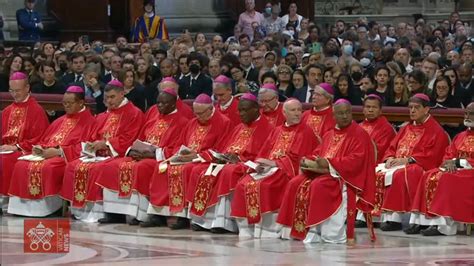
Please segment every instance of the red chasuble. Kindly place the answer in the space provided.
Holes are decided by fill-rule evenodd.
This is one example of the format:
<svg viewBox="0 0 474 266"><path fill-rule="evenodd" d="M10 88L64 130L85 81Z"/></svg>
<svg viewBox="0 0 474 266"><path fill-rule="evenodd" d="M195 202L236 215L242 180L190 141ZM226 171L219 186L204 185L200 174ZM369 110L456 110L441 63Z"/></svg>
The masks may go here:
<svg viewBox="0 0 474 266"><path fill-rule="evenodd" d="M200 154L207 162L195 166L188 177L186 177L186 182L187 186L186 191L186 198L188 202L192 203L191 212L196 215L203 215L206 209L216 204L218 200L218 196L228 194L234 187L241 175L234 176L235 169L241 167L240 163L234 164L226 164L217 176L209 175L205 175L205 172L209 166L212 160L212 156L207 152ZM241 162L245 162L249 160L254 160L257 155L260 151L264 142L274 129L263 115L258 120L248 125L241 123L234 129L227 141L218 151L225 154L229 153L238 155Z"/></svg>
<svg viewBox="0 0 474 266"><path fill-rule="evenodd" d="M118 154L118 156L123 156L126 151L137 137L143 122L143 113L136 107L131 102L127 102L125 105L98 115L97 120L96 127L92 135L92 141L101 140L108 141L113 148ZM73 207L83 207L86 202L102 201L102 191L96 183L102 168L106 162L86 163L82 162L78 159L67 164L65 171L61 196L65 199L71 201ZM97 151L98 156L113 156L109 150Z"/></svg>
<svg viewBox="0 0 474 266"><path fill-rule="evenodd" d="M96 183L101 186L119 193L119 197L130 197L132 190L136 190L143 195L149 195L149 190L150 178L157 163L156 159L144 159L139 161L135 161L130 157L115 158L105 164ZM172 156L174 151L182 144L179 137L183 128L187 125L188 119L178 112L171 114L163 115L158 112L154 116L148 117L139 135L138 139L156 146L162 149L166 158Z"/></svg>
<svg viewBox="0 0 474 266"><path fill-rule="evenodd" d="M182 165L169 165L166 171L160 172L158 164L155 168L150 183L150 203L155 206L160 207L169 206L171 212L181 212L186 205L187 207L185 196L186 190L185 175L183 175L184 169L192 170L195 164L189 163ZM181 143L192 150L198 153L210 149L214 149L223 145L219 142L223 141L230 130L231 124L228 118L219 112L215 111L211 119L206 124L202 124L195 118L189 122L182 135ZM178 152L177 148L174 153Z"/></svg>
<svg viewBox="0 0 474 266"><path fill-rule="evenodd" d="M330 218L340 208L342 201L342 185L346 184L348 197L348 222L355 219L355 196L358 195L357 207L365 212L370 211L374 202L375 186L375 151L369 135L353 121L351 125L341 130L333 129L324 135L322 143L315 152L315 157L326 158L341 177L335 178L329 174L317 175L313 173L303 173L293 178L289 183L285 192L277 222L292 228L291 237L298 239L304 239L309 228L319 224ZM348 194L352 194L352 199Z"/></svg>
<svg viewBox="0 0 474 266"><path fill-rule="evenodd" d="M275 212L280 208L285 188L289 180L299 173L299 164L302 157L310 155L317 146L319 142L312 129L308 127L305 123L301 123L289 127L285 125L276 128L272 135L267 140L257 158L265 158L276 161L279 170L274 174L259 180L255 180L248 174L237 184L232 202L231 210L231 216L243 218L247 218L249 224L254 224L260 222L262 213Z"/></svg>
<svg viewBox="0 0 474 266"><path fill-rule="evenodd" d="M277 107L275 110L268 112L261 112L267 119L273 127L277 127L283 125L285 121L285 118L283 112L283 105L282 103L278 103Z"/></svg>
<svg viewBox="0 0 474 266"><path fill-rule="evenodd" d="M79 113L68 115L64 115L53 122L48 128L39 144L43 149L58 147L62 150L64 157L56 157L37 162L23 161L19 161L15 164L12 179L16 181L10 184L9 194L15 196L25 199L41 199L48 196L56 195L60 192L66 163L77 159L80 155L81 147L80 143L89 139L95 123L95 119L92 115L90 111L87 109Z"/></svg>
<svg viewBox="0 0 474 266"><path fill-rule="evenodd" d="M434 169L425 173L418 187L412 211L422 213L428 216L441 216L450 217L456 221L466 223L474 223L474 169L459 169L454 173L443 172L438 169ZM457 135L451 144L447 149L444 160L456 158L465 159L474 167L474 130L467 130Z"/></svg>
<svg viewBox="0 0 474 266"><path fill-rule="evenodd" d="M402 158L413 157L416 163L407 165L405 168L397 170L393 175L391 186L386 187L383 197L383 201L380 205L380 193L381 189L377 189L376 204L382 207L383 211L410 212L415 198L416 191L420 182L423 172L437 167L441 164L444 152L449 143L447 134L434 118L430 116L427 121L420 125L416 125L411 123L402 128L390 145L384 157L384 161L389 157ZM384 185L380 176L385 176L378 174L376 183L378 187Z"/></svg>
<svg viewBox="0 0 474 266"><path fill-rule="evenodd" d="M191 107L178 98L176 102L176 108L181 117L182 116L183 116L189 120L195 117ZM145 115L145 120L148 121L149 117L159 115L159 112L156 104L154 105L148 109Z"/></svg>
<svg viewBox="0 0 474 266"><path fill-rule="evenodd" d="M315 135L322 138L326 132L334 128L336 123L333 117L333 113L332 106L330 106L325 109L320 111L317 111L313 108L304 112L303 117L303 121L313 130Z"/></svg>
<svg viewBox="0 0 474 266"><path fill-rule="evenodd" d="M0 195L8 196L8 191L13 170L18 157L22 156L25 153L31 152L32 146L40 141L49 124L47 116L44 110L33 97L29 96L26 102L18 103L13 103L7 107L2 112L2 136L1 145L18 145L22 151L18 151L8 154L0 154L1 167L0 188Z"/></svg>
<svg viewBox="0 0 474 266"><path fill-rule="evenodd" d="M385 153L391 142L395 138L396 134L395 130L392 126L384 116L381 116L376 119L372 121L365 120L359 124L369 135L376 145L377 149L377 163L381 163Z"/></svg>
<svg viewBox="0 0 474 266"><path fill-rule="evenodd" d="M232 128L236 126L241 122L239 113L238 109L239 99L235 97L234 97L230 100L232 101L230 105L225 109L221 109L223 108L218 104L215 106L216 110L217 111L226 116L230 121Z"/></svg>

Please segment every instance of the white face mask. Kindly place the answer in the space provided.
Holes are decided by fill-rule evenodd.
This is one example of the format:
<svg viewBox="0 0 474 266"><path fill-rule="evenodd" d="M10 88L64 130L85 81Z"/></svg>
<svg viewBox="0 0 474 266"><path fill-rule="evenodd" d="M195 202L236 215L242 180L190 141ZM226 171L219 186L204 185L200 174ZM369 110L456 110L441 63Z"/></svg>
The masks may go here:
<svg viewBox="0 0 474 266"><path fill-rule="evenodd" d="M469 120L465 119L464 121L464 125L469 128L474 129L474 121Z"/></svg>
<svg viewBox="0 0 474 266"><path fill-rule="evenodd" d="M361 63L363 67L366 67L370 65L371 61L371 60L367 58L363 58L360 60L360 64Z"/></svg>
<svg viewBox="0 0 474 266"><path fill-rule="evenodd" d="M237 50L233 50L235 51L231 51L232 54L236 56L239 56L239 51Z"/></svg>

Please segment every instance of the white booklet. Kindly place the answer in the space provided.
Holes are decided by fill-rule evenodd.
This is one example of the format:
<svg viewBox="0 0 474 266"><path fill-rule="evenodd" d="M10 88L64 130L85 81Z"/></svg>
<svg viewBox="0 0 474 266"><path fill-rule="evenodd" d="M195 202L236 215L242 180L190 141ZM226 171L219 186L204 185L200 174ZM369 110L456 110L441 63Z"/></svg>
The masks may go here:
<svg viewBox="0 0 474 266"><path fill-rule="evenodd" d="M94 151L90 151L92 150L87 149L87 144L88 146L89 142L81 142L82 151L81 152L82 154L87 156L90 157L94 157L96 156L96 152Z"/></svg>
<svg viewBox="0 0 474 266"><path fill-rule="evenodd" d="M18 158L18 160L32 161L32 162L45 160L46 159L42 157L37 155L31 154L27 155L25 155Z"/></svg>
<svg viewBox="0 0 474 266"><path fill-rule="evenodd" d="M142 152L145 151L149 151L154 152L157 148L157 146L150 144L150 143L138 140L135 140L131 147L131 149Z"/></svg>

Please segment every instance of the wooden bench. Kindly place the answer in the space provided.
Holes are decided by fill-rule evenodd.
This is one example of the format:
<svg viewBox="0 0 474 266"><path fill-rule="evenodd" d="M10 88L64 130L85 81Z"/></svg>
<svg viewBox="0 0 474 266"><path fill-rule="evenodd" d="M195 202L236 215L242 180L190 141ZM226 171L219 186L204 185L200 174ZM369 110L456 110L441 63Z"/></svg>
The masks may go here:
<svg viewBox="0 0 474 266"><path fill-rule="evenodd" d="M62 103L63 98L63 94L44 94L32 93L31 96L35 98L38 102L45 110L52 111L65 111ZM6 92L0 92L0 109L2 110L4 109L13 102L13 98L11 97L10 93ZM94 114L96 111L96 103L94 98L90 97L86 97L86 106L90 108L90 109Z"/></svg>
<svg viewBox="0 0 474 266"><path fill-rule="evenodd" d="M464 110L456 108L457 109L435 109L431 110L431 114L440 122L445 123L462 123L464 118ZM33 94L32 95L44 108L46 110L63 111L62 98L63 96L59 94ZM409 121L409 112L408 108L402 107L383 107L383 113L390 122L402 122ZM7 106L13 102L13 100L10 94L5 92L0 92L0 107L2 110ZM355 120L360 121L364 119L364 116L362 110L362 106L353 106L353 115ZM96 110L96 104L94 99L87 97L86 100L86 105L94 111ZM305 103L303 106L305 110L311 109L313 105ZM192 105L193 100L184 100L185 104Z"/></svg>

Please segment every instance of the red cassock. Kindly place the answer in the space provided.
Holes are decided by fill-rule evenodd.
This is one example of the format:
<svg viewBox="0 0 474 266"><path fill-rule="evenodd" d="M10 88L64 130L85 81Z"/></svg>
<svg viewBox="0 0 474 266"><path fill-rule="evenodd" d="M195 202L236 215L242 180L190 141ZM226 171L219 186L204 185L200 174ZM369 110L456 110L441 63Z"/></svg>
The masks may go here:
<svg viewBox="0 0 474 266"><path fill-rule="evenodd" d="M371 211L374 202L375 192L375 151L369 135L353 121L351 125L341 130L334 129L325 134L321 145L316 149L314 157L326 158L330 164L339 174L341 178L335 178L329 174L318 175L314 173L303 173L293 178L289 183L284 195L284 200L280 209L277 221L280 224L291 227L291 237L298 239L304 239L309 228L319 224L330 218L340 207L342 203L342 185L346 184L348 197L348 225L350 220L354 221L356 207L365 212ZM356 194L358 199L356 204Z"/></svg>
<svg viewBox="0 0 474 266"><path fill-rule="evenodd" d="M434 169L424 174L417 191L413 205L413 211L422 213L428 216L441 216L450 217L455 221L467 223L474 223L474 169L461 169L453 173L443 172L438 169ZM466 159L471 166L474 166L474 130L467 130L457 135L447 150L443 160L450 160L454 158Z"/></svg>
<svg viewBox="0 0 474 266"><path fill-rule="evenodd" d="M187 201L192 203L191 212L196 215L203 215L206 209L216 204L219 196L227 195L233 190L237 182L243 175L242 169L245 169L241 163L231 164L226 164L217 176L204 174L212 161L212 156L207 151L200 154L207 162L195 166L191 172L186 178L186 197ZM257 155L260 151L265 141L274 128L263 115L258 120L248 125L242 123L237 126L226 140L223 145L218 151L225 154L229 153L238 155L241 162L245 162L249 160L254 160Z"/></svg>
<svg viewBox="0 0 474 266"><path fill-rule="evenodd" d="M132 190L137 190L140 194L148 196L149 190L150 178L157 163L156 159L144 159L137 162L130 157L116 158L109 161L104 165L96 183L100 186L119 193L119 197L130 197ZM183 128L187 125L188 119L178 112L171 114L165 115L155 112L154 115L148 116L146 121L140 132L138 139L161 148L166 158L171 157L174 151L179 148L182 143L179 137Z"/></svg>
<svg viewBox="0 0 474 266"><path fill-rule="evenodd" d="M56 195L60 192L66 163L76 160L80 157L81 147L81 142L90 139L95 123L95 119L89 110L87 109L78 113L69 115L67 114L55 120L48 128L39 144L43 149L59 147L62 150L64 157L56 157L36 162L25 161L21 160L16 163L11 179L16 181L11 183L9 191L10 195L25 199L41 199L48 196Z"/></svg>
<svg viewBox="0 0 474 266"><path fill-rule="evenodd" d="M369 135L374 142L377 148L377 163L381 163L386 151L389 146L391 142L396 136L396 132L392 126L384 116L381 116L376 119L372 121L365 120L359 124Z"/></svg>
<svg viewBox="0 0 474 266"><path fill-rule="evenodd" d="M285 121L285 118L283 112L283 104L279 102L275 110L268 112L261 112L267 119L273 127L277 127L283 125Z"/></svg>
<svg viewBox="0 0 474 266"><path fill-rule="evenodd" d="M185 173L189 173L196 164L192 163L181 165L169 165L166 171L160 172L158 164L155 168L150 183L150 203L154 206L160 207L169 206L171 212L180 212L187 206L185 196L186 190ZM195 152L200 153L206 150L220 147L221 143L226 135L230 132L231 126L230 120L225 116L219 112L215 111L212 117L206 124L202 124L195 118L190 121L182 134L182 138L181 143ZM178 152L177 148L174 153Z"/></svg>
<svg viewBox="0 0 474 266"><path fill-rule="evenodd" d="M49 125L48 119L44 110L33 97L30 96L25 102L19 103L13 103L7 107L2 112L2 134L1 145L18 145L22 151L18 151L8 154L0 154L1 169L0 188L0 195L8 196L8 191L15 163L17 162L17 158L21 156L25 153L31 153L32 145L38 143Z"/></svg>
<svg viewBox="0 0 474 266"><path fill-rule="evenodd" d="M391 186L384 187L384 175L377 174L376 181L377 188L376 199L376 213L379 205L384 211L397 212L410 212L414 201L416 192L422 176L424 172L437 167L441 164L444 152L449 143L448 135L434 118L431 115L423 124L417 125L411 123L403 127L391 143L383 159L385 160L390 157L401 158L407 158L412 157L416 162L394 172ZM383 202L379 202L382 197Z"/></svg>
<svg viewBox="0 0 474 266"><path fill-rule="evenodd" d="M218 104L214 106L217 112L219 112L227 117L230 121L232 128L238 125L241 121L238 109L239 99L236 97L234 97L230 100L232 101L229 106L225 109L221 109L223 108Z"/></svg>
<svg viewBox="0 0 474 266"><path fill-rule="evenodd" d="M288 182L291 178L298 174L299 170L299 164L302 157L310 155L320 142L312 130L304 122L300 123L289 127L284 125L277 127L265 143L257 158L266 158L275 161L279 170L274 174L259 180L255 180L249 174L245 175L241 181L239 181L235 189L231 207L231 216L247 219L249 224L259 223L261 219L261 214L277 211L280 207L285 189Z"/></svg>
<svg viewBox="0 0 474 266"><path fill-rule="evenodd" d="M303 121L313 130L315 135L321 137L327 132L335 127L336 123L333 117L333 113L332 106L330 106L325 109L320 111L317 111L313 108L304 112L303 117Z"/></svg>
<svg viewBox="0 0 474 266"><path fill-rule="evenodd" d="M181 115L179 116L183 116L189 120L195 117L193 112L190 106L182 101L182 100L178 98L176 102L176 106L177 112ZM160 115L156 104L154 105L148 109L145 115L145 120L147 121L150 116Z"/></svg>
<svg viewBox="0 0 474 266"><path fill-rule="evenodd" d="M126 151L137 137L140 129L143 122L144 116L142 112L130 102L118 108L99 114L96 119L97 123L92 136L91 141L103 140L108 142L118 154L118 156L124 157ZM102 168L107 161L92 163L85 163L77 159L67 164L65 171L61 193L61 197L72 202L72 206L80 208L88 202L102 201L102 190L96 183ZM112 156L111 152L108 150L97 151L98 156Z"/></svg>

